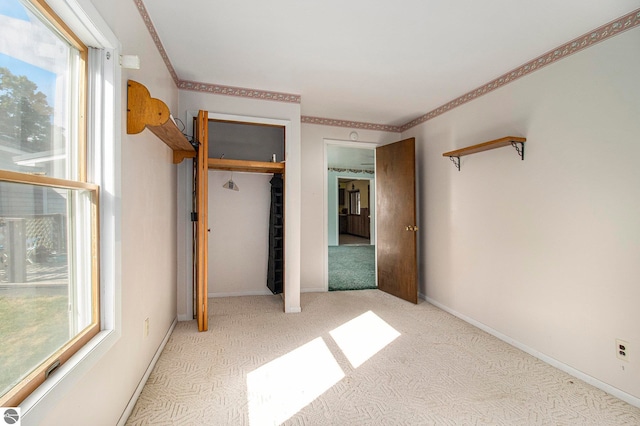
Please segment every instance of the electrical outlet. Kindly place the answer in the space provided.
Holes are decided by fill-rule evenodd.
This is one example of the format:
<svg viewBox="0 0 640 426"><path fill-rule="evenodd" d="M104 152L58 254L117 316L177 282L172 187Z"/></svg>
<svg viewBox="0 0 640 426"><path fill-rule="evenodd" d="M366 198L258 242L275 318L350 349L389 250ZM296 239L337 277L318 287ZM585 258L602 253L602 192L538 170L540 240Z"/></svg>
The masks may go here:
<svg viewBox="0 0 640 426"><path fill-rule="evenodd" d="M616 356L620 359L625 361L629 361L629 343L625 341L620 339L616 339Z"/></svg>
<svg viewBox="0 0 640 426"><path fill-rule="evenodd" d="M144 320L143 327L143 332L144 337L148 337L149 335L149 318L147 318Z"/></svg>

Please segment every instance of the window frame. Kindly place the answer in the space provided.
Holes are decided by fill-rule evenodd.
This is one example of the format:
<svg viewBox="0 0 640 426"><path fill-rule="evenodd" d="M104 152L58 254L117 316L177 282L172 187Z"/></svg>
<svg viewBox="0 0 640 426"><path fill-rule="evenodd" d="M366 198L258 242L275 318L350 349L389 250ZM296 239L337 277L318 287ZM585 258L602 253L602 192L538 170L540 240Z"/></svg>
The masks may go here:
<svg viewBox="0 0 640 426"><path fill-rule="evenodd" d="M90 0L50 0L43 6L44 0L32 0L44 8L46 14L56 15L62 26L61 33L75 33L73 40L87 46L89 54L85 53L83 111L79 133L86 137L81 155L87 159L78 168L78 177L86 180L78 185L95 193L93 212L96 216L93 245L96 255L93 259L99 267L93 269L93 274L100 279L99 293L94 293L100 309L97 334L77 339L71 343L78 349L55 372L21 402L22 420L35 424L43 420L56 404L77 381L101 360L122 336L120 284L121 267L120 254L116 251L121 232L121 216L119 206L121 190L121 171L120 148L121 121L115 107L121 103L121 72L117 63L120 42ZM54 180L47 182L43 180L55 178L33 177L36 184L61 183ZM86 182L87 175L93 183Z"/></svg>
<svg viewBox="0 0 640 426"><path fill-rule="evenodd" d="M91 292L91 323L70 339L6 393L0 396L0 406L17 406L46 380L51 372L68 361L74 353L100 332L99 279L99 200L99 185L87 183L87 139L86 135L87 99L88 49L43 0L26 0L41 17L47 21L52 31L56 31L76 51L78 63L69 70L71 79L77 79L77 83L71 86L73 99L69 132L73 134L73 146L68 154L68 159L77 162L71 166L71 175L64 179L6 170L0 170L0 180L4 182L73 190L81 189L88 190L91 195L91 209L89 221L91 229L90 278L91 282L82 285L88 284Z"/></svg>
<svg viewBox="0 0 640 426"><path fill-rule="evenodd" d="M0 170L0 181L4 182L73 190L87 190L91 195L91 210L90 214L91 230L91 281L90 286L91 290L92 322L62 346L54 353L5 394L0 397L0 406L17 406L42 384L48 377L48 370L57 368L56 364L63 365L83 346L100 332L99 272L99 213L99 189L98 185L85 182L69 181L62 179L50 178L34 175L26 175L22 173L3 170Z"/></svg>
<svg viewBox="0 0 640 426"><path fill-rule="evenodd" d="M74 166L77 173L74 180L79 181L86 182L87 178L87 118L88 106L87 99L88 83L87 79L88 71L88 47L81 40L44 0L22 0L30 3L49 23L73 48L77 49L80 62L78 69L78 78L80 83L77 87L81 90L77 95L77 111L74 122L77 140L77 147L78 151L76 156L77 162Z"/></svg>

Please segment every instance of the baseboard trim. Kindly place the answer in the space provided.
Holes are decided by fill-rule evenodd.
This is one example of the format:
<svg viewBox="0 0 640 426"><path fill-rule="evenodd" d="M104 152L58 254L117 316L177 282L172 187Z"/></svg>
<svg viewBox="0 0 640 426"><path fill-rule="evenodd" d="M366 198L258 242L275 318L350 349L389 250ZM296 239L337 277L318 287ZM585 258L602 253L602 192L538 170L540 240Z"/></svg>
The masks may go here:
<svg viewBox="0 0 640 426"><path fill-rule="evenodd" d="M246 291L238 292L230 292L212 293L208 293L208 297L211 298L232 297L239 296L254 296L269 295L273 295L273 293L267 289L263 290Z"/></svg>
<svg viewBox="0 0 640 426"><path fill-rule="evenodd" d="M155 353L151 361L131 398L117 424L119 426L124 426L132 412L135 405L148 379L171 335L178 321L177 316L173 321L161 343Z"/></svg>
<svg viewBox="0 0 640 426"><path fill-rule="evenodd" d="M420 298L437 307L482 330L507 343L531 355L548 364L577 378L614 396L636 407L640 408L640 398L636 397L610 385L595 378L587 374L538 351L486 325L454 310L432 299L419 293Z"/></svg>
<svg viewBox="0 0 640 426"><path fill-rule="evenodd" d="M189 315L184 314L180 314L179 316L178 314L177 320L178 322L189 321L193 320L195 318L193 318Z"/></svg>
<svg viewBox="0 0 640 426"><path fill-rule="evenodd" d="M208 297L211 298L232 297L237 296L252 296L269 295L273 295L273 293L267 289L263 290L259 290L238 292L234 292L208 293ZM328 292L326 288L318 287L320 288L309 288L301 289L300 292L303 293ZM178 315L178 321L182 321L191 320L187 316Z"/></svg>

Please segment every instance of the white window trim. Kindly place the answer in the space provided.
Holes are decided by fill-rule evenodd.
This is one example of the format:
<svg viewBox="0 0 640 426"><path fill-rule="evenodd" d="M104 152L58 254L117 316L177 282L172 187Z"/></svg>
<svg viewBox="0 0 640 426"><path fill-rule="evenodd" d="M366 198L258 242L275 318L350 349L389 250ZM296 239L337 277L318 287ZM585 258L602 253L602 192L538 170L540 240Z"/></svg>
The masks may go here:
<svg viewBox="0 0 640 426"><path fill-rule="evenodd" d="M120 145L121 125L116 109L121 103L121 71L118 63L120 44L117 38L89 0L46 0L49 5L81 40L89 47L102 49L99 55L89 58L89 67L100 66L103 74L101 81L92 81L89 74L87 125L88 158L95 158L94 162L86 165L92 181L100 186L100 277L101 331L76 353L26 399L21 404L23 425L39 424L85 373L97 364L121 337L121 262L119 252L121 225L119 202L121 193L121 180Z"/></svg>

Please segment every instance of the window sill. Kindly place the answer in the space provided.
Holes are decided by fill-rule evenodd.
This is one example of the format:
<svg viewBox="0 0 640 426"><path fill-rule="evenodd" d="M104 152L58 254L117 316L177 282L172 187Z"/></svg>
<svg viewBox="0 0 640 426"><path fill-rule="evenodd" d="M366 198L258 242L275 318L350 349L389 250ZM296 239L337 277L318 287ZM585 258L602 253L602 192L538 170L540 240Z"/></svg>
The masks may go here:
<svg viewBox="0 0 640 426"><path fill-rule="evenodd" d="M47 414L54 409L57 403L85 373L95 366L99 360L103 358L119 339L121 333L117 330L102 330L91 341L75 354L28 397L21 403L22 413L22 426L40 424Z"/></svg>

